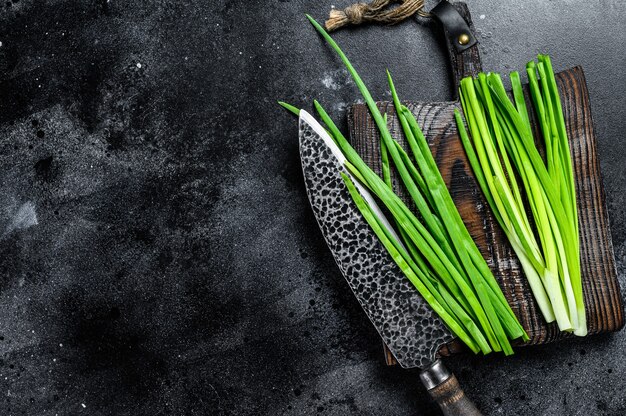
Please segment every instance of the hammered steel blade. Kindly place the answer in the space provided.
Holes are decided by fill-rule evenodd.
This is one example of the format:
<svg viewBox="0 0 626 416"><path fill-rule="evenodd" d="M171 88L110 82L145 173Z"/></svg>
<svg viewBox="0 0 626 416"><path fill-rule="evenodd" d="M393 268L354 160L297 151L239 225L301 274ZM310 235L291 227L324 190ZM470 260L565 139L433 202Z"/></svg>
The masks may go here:
<svg viewBox="0 0 626 416"><path fill-rule="evenodd" d="M418 367L422 368L433 362L440 346L454 338L435 313L399 269L355 206L340 175L344 168L335 155L339 151L326 132L311 115L301 110L299 124L300 154L308 197L319 226L338 266L365 312L401 366L405 368Z"/></svg>

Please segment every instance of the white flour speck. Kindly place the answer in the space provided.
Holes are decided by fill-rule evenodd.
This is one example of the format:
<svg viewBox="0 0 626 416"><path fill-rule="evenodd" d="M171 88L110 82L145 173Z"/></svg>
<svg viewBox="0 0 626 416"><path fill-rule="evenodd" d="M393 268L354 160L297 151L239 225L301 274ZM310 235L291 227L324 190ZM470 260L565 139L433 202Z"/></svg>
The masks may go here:
<svg viewBox="0 0 626 416"><path fill-rule="evenodd" d="M327 88L334 90L339 90L340 86L334 78L333 79L332 73L326 72L323 77L322 80L322 84Z"/></svg>

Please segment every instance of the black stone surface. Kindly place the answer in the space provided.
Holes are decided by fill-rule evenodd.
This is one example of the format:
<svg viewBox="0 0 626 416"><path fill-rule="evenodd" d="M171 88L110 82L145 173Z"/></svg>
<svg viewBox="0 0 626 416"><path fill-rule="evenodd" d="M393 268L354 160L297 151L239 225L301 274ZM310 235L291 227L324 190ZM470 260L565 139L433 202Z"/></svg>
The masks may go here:
<svg viewBox="0 0 626 416"><path fill-rule="evenodd" d="M306 11L322 21L331 2L287 1L57 1L12 0L0 6L0 415L434 415L439 413L419 383L417 372L384 367L379 339L339 273L325 245L307 203L297 151L297 122L274 103L279 98L308 109L317 97L342 124L346 106L359 96L340 63L303 18ZM486 69L502 71L519 69L538 52L549 53L558 69L580 64L585 69L590 91L620 280L626 282L626 145L625 4L620 1L521 1L470 0ZM522 350L512 358L462 356L447 360L470 396L487 415L626 415L626 332ZM342 31L335 35L377 98L389 98L383 70L389 66L405 99L446 100L452 92L440 34L433 25L411 21L392 28L378 26Z"/></svg>

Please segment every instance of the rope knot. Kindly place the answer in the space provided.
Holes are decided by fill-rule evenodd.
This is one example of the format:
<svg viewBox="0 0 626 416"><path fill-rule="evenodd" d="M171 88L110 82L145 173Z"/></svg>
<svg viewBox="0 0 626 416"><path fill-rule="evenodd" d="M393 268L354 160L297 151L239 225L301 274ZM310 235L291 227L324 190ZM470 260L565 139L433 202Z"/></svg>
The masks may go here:
<svg viewBox="0 0 626 416"><path fill-rule="evenodd" d="M343 11L349 23L356 25L362 23L364 14L369 8L368 4L362 3L355 3L345 8Z"/></svg>
<svg viewBox="0 0 626 416"><path fill-rule="evenodd" d="M372 0L371 3L364 3L360 2L351 5L342 10L331 9L329 18L325 24L327 31L333 31L349 24L358 25L365 22L375 22L389 24L394 24L399 22L416 13L426 17L427 13L423 11L424 0ZM398 7L392 8L386 7L391 3L399 3Z"/></svg>

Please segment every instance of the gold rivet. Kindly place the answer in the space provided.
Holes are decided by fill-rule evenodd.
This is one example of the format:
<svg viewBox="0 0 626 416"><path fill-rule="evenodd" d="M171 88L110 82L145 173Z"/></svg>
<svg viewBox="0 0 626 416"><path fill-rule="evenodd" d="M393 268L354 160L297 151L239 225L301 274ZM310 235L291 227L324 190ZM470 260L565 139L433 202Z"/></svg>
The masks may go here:
<svg viewBox="0 0 626 416"><path fill-rule="evenodd" d="M458 36L458 43L461 45L466 45L469 43L470 39L469 35L465 33L462 34Z"/></svg>

